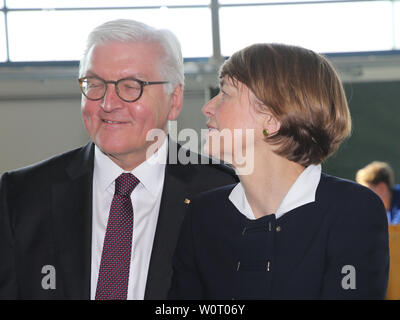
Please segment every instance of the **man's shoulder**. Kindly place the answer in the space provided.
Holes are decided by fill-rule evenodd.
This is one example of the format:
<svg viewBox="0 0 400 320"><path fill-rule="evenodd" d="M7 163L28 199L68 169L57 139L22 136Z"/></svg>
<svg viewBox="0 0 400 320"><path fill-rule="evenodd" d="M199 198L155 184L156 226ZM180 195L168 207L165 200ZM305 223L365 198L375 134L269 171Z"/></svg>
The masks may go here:
<svg viewBox="0 0 400 320"><path fill-rule="evenodd" d="M21 182L29 183L31 181L35 183L43 182L52 177L65 175L66 170L68 166L73 160L75 158L81 154L86 150L91 148L90 143L88 145L73 149L60 154L55 155L49 158L25 167L13 170L3 173L2 177L7 176L7 179L12 182L17 184Z"/></svg>
<svg viewBox="0 0 400 320"><path fill-rule="evenodd" d="M396 184L398 185L395 185L392 191L392 206L395 206L399 208L400 211L400 185Z"/></svg>
<svg viewBox="0 0 400 320"><path fill-rule="evenodd" d="M238 178L236 174L234 169L228 165L220 161L216 161L215 159L208 158L202 155L198 155L198 161L190 162L190 166L186 166L186 169L190 169L193 173L192 177L195 177L201 179L225 179L229 182L232 181L232 183L238 181Z"/></svg>
<svg viewBox="0 0 400 320"><path fill-rule="evenodd" d="M231 217L232 217L232 212L238 211L229 198L229 196L237 184L237 183L222 186L199 193L191 201L189 207L192 221L197 225L207 224L211 221L218 222L220 223L214 223L212 227L208 226L209 230L222 223Z"/></svg>
<svg viewBox="0 0 400 320"><path fill-rule="evenodd" d="M204 159L205 158L208 160L206 161L200 162L196 164L195 164L197 169L201 171L203 173L216 174L225 175L231 177L237 178L234 168L223 162L219 161L215 161L215 159L208 158L204 157L205 156L200 156Z"/></svg>
<svg viewBox="0 0 400 320"><path fill-rule="evenodd" d="M233 178L237 181L235 170L223 162L217 159L211 158L207 156L190 150L179 144L174 141L170 141L171 148L169 152L168 159L168 164L173 165L178 165L176 168L184 170L189 170L201 172L203 174L208 174L213 175L213 174L225 176Z"/></svg>
<svg viewBox="0 0 400 320"><path fill-rule="evenodd" d="M214 203L221 202L221 200L228 200L231 193L233 189L237 186L237 182L231 184L222 186L205 191L198 194L193 200L198 203L210 203L210 202Z"/></svg>
<svg viewBox="0 0 400 320"><path fill-rule="evenodd" d="M393 194L394 194L400 197L400 184L396 184L395 186L394 184L393 190Z"/></svg>
<svg viewBox="0 0 400 320"><path fill-rule="evenodd" d="M201 192L237 182L238 178L234 169L219 161L189 150L177 144L178 148L176 153L169 154L169 157L167 169L167 176L176 176L179 180L184 182L188 189L188 192L192 194L197 194Z"/></svg>

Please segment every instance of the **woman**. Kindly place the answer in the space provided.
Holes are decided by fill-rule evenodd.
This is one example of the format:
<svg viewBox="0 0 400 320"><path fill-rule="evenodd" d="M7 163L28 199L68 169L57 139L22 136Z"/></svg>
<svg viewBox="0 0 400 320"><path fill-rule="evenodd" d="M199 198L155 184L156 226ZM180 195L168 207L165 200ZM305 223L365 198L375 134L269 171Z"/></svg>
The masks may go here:
<svg viewBox="0 0 400 320"><path fill-rule="evenodd" d="M222 65L220 72L220 93L203 107L203 112L209 119L207 125L210 129L207 146L211 155L230 161L238 171L240 183L210 191L192 199L183 225L174 260L174 274L169 297L174 299L384 299L387 284L389 259L388 230L384 207L378 197L368 189L357 184L321 173L321 163L336 151L342 141L351 133L351 120L342 85L331 64L323 57L309 50L292 46L272 44L256 44L237 52ZM239 129L243 132L242 136L231 134L236 140L230 142L226 133ZM246 152L246 167L253 170L238 170L244 166L238 155ZM223 144L218 142L224 136Z"/></svg>

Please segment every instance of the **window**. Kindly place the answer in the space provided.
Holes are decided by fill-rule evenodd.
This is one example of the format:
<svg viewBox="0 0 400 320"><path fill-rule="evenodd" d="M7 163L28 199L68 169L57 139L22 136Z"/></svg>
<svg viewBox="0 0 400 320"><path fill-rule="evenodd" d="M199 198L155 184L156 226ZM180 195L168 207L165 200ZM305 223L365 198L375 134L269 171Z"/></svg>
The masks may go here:
<svg viewBox="0 0 400 320"><path fill-rule="evenodd" d="M136 19L159 28L167 28L176 34L182 44L182 52L185 57L212 56L211 16L209 8L174 8L168 9L164 7L156 9L149 9L99 10L67 10L53 11L49 10L29 11L9 11L8 17L9 49L10 61L35 61L58 60L80 60L88 33L95 27L104 22L115 19L124 18ZM21 25L28 26L21 29Z"/></svg>
<svg viewBox="0 0 400 320"><path fill-rule="evenodd" d="M0 12L0 62L5 62L7 59L7 54L6 39L5 28L4 13Z"/></svg>
<svg viewBox="0 0 400 320"><path fill-rule="evenodd" d="M219 0L219 2L221 5L228 4L228 5L233 4L244 4L248 5L255 4L262 4L267 2L270 3L274 3L279 4L279 3L298 2L314 2L318 1L321 2L321 0L302 0L300 1L292 0L247 0L249 1L243 0ZM328 2L333 0L322 0Z"/></svg>
<svg viewBox="0 0 400 320"><path fill-rule="evenodd" d="M240 49L255 42L276 42L303 46L318 52L339 52L393 50L393 38L392 5L391 1L370 1L368 2L350 2L297 4L252 6L232 6L220 8L221 50L223 55L228 56Z"/></svg>
<svg viewBox="0 0 400 320"><path fill-rule="evenodd" d="M323 53L400 50L400 0L223 0L219 0L219 6L210 6L211 0L34 0L0 0L0 62L59 61L80 60L88 34L93 28L106 21L122 18L135 19L156 27L170 29L180 40L184 58L210 58L213 54L213 37L217 35L218 30L212 30L211 10L218 10L219 20L219 36L214 38L220 40L221 55L227 56L248 45L259 42L275 42L298 45Z"/></svg>
<svg viewBox="0 0 400 320"><path fill-rule="evenodd" d="M397 1L393 2L393 34L394 48L400 49L400 0L395 0Z"/></svg>
<svg viewBox="0 0 400 320"><path fill-rule="evenodd" d="M139 0L95 0L97 1L89 0L34 0L36 1L28 0L7 0L7 7L11 9L48 8L90 8L101 7L105 8L128 7L143 7L154 6L193 5L208 5L211 0L145 0L147 1Z"/></svg>

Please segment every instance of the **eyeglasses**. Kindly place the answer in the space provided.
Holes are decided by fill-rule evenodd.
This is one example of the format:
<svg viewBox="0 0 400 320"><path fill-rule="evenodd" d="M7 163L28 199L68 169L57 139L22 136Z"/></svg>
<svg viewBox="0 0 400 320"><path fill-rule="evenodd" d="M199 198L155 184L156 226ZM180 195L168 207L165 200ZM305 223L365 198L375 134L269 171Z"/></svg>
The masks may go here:
<svg viewBox="0 0 400 320"><path fill-rule="evenodd" d="M154 82L144 81L134 78L125 78L115 81L106 81L98 77L90 76L92 77L83 77L78 79L82 93L87 98L94 101L103 99L106 93L107 89L107 84L114 84L117 95L125 102L134 102L141 98L143 92L144 86L150 85L163 84L170 83L167 81L156 81Z"/></svg>

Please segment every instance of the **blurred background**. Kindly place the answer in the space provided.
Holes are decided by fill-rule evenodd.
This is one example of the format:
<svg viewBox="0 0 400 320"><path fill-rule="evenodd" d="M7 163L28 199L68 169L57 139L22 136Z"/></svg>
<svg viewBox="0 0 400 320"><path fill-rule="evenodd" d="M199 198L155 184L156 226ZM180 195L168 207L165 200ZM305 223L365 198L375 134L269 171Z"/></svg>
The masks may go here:
<svg viewBox="0 0 400 320"><path fill-rule="evenodd" d="M191 127L198 132L205 127L205 119L200 109L218 88L217 71L224 59L239 49L256 42L276 42L303 46L324 54L333 62L345 86L353 121L353 133L336 154L323 165L325 172L353 180L358 169L375 160L388 162L394 169L397 183L400 172L400 0L358 1L271 0L267 1L219 0L51 0L0 0L0 173L28 165L84 144L89 141L80 116L80 92L78 82L78 64L84 49L86 36L94 27L106 21L121 18L135 19L157 27L171 29L180 39L185 62L185 86L184 107L178 122L178 130Z"/></svg>

